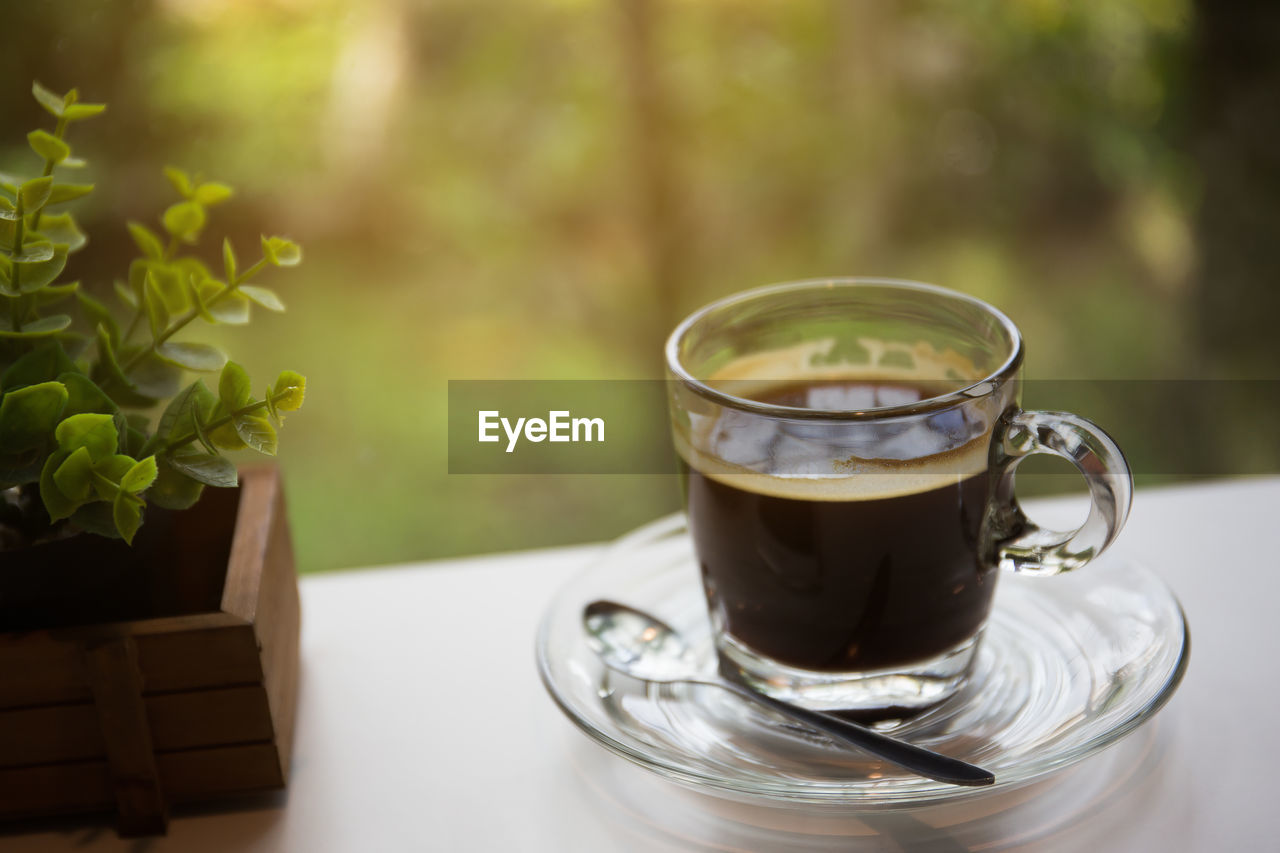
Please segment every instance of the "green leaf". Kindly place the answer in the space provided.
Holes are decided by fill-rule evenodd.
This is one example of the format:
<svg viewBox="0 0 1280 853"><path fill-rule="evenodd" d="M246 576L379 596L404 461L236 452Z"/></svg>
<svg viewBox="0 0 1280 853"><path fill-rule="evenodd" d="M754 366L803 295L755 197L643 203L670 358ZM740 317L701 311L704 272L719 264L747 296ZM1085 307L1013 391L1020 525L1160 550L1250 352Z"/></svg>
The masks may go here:
<svg viewBox="0 0 1280 853"><path fill-rule="evenodd" d="M230 412L244 407L250 402L252 393L250 377L241 365L229 360L222 369L219 384L219 398Z"/></svg>
<svg viewBox="0 0 1280 853"><path fill-rule="evenodd" d="M250 303L249 298L237 291L230 291L215 300L214 296L222 291L222 283L211 279L201 283L200 294L201 304L203 308L202 314L208 322L232 325L243 325L250 321Z"/></svg>
<svg viewBox="0 0 1280 853"><path fill-rule="evenodd" d="M77 294L79 290L79 282L72 282L61 285L49 285L34 294L38 304L42 306L52 304Z"/></svg>
<svg viewBox="0 0 1280 853"><path fill-rule="evenodd" d="M169 363L189 370L205 372L220 371L227 362L227 356L215 347L206 344L168 341L156 347L156 356Z"/></svg>
<svg viewBox="0 0 1280 853"><path fill-rule="evenodd" d="M136 294L131 290L127 284L119 280L114 280L113 285L118 298L128 307L134 310L138 309L138 300Z"/></svg>
<svg viewBox="0 0 1280 853"><path fill-rule="evenodd" d="M219 449L233 451L245 449L247 445L236 431L233 424L228 423L206 432L207 449Z"/></svg>
<svg viewBox="0 0 1280 853"><path fill-rule="evenodd" d="M127 492L122 490L113 501L113 521L122 539L130 546L142 522L142 511L136 499Z"/></svg>
<svg viewBox="0 0 1280 853"><path fill-rule="evenodd" d="M284 421L284 417L278 409L272 395L272 389L268 387L264 399L269 417L277 426L282 425Z"/></svg>
<svg viewBox="0 0 1280 853"><path fill-rule="evenodd" d="M147 355L131 372L134 386L139 393L154 400L169 399L180 390L182 378L182 370L152 355Z"/></svg>
<svg viewBox="0 0 1280 853"><path fill-rule="evenodd" d="M131 467L120 481L121 488L131 494L137 494L147 489L156 479L158 472L155 456L148 456Z"/></svg>
<svg viewBox="0 0 1280 853"><path fill-rule="evenodd" d="M195 431L195 424L193 420L193 411L199 411L202 422L207 421L217 403L217 398L202 379L194 382L173 398L160 418L156 434L160 438L166 441L177 438L188 432Z"/></svg>
<svg viewBox="0 0 1280 853"><path fill-rule="evenodd" d="M0 454L0 490L33 483L38 484L42 468L46 458L45 454L37 450L20 453L10 453Z"/></svg>
<svg viewBox="0 0 1280 853"><path fill-rule="evenodd" d="M71 213L53 214L44 213L41 219L40 228L38 233L53 244L64 246L68 252L74 252L85 246L88 237L80 230Z"/></svg>
<svg viewBox="0 0 1280 853"><path fill-rule="evenodd" d="M213 278L210 268L197 258L189 256L174 258L172 265L178 274L200 280Z"/></svg>
<svg viewBox="0 0 1280 853"><path fill-rule="evenodd" d="M36 154L47 162L58 164L70 156L71 150L67 143L44 130L36 130L29 133L27 138L31 148Z"/></svg>
<svg viewBox="0 0 1280 853"><path fill-rule="evenodd" d="M79 507L71 516L71 523L83 531L106 538L113 539L121 538L113 517L112 503L94 502Z"/></svg>
<svg viewBox="0 0 1280 853"><path fill-rule="evenodd" d="M217 487L235 487L238 483L237 471L234 464L225 458L214 454L190 453L172 454L167 461L174 469L202 484Z"/></svg>
<svg viewBox="0 0 1280 853"><path fill-rule="evenodd" d="M207 310L217 322L228 325L243 325L250 322L250 300L244 295L238 292L232 291L208 306Z"/></svg>
<svg viewBox="0 0 1280 853"><path fill-rule="evenodd" d="M0 247L12 247L16 233L16 221L7 219L0 215ZM0 258L5 258L6 270L11 270L7 257L8 249L0 248ZM0 206L4 200L0 197ZM6 282L9 280L6 275Z"/></svg>
<svg viewBox="0 0 1280 853"><path fill-rule="evenodd" d="M85 373L91 368L87 355L92 339L91 335L67 329L57 334L55 338L65 349L68 355L73 358L78 370Z"/></svg>
<svg viewBox="0 0 1280 853"><path fill-rule="evenodd" d="M203 491L204 485L173 466L171 458L160 458L157 478L149 490L147 496L149 503L167 509L181 510L190 508L198 501Z"/></svg>
<svg viewBox="0 0 1280 853"><path fill-rule="evenodd" d="M269 289L252 285L241 285L237 290L255 303L269 310L282 313L286 308L275 292Z"/></svg>
<svg viewBox="0 0 1280 853"><path fill-rule="evenodd" d="M63 116L67 121L76 121L83 120L97 116L104 112L107 108L107 104L97 103L76 103L64 107Z"/></svg>
<svg viewBox="0 0 1280 853"><path fill-rule="evenodd" d="M59 451L50 455L46 460L40 474L40 492L43 503L52 521L57 521L71 516L79 506L78 502L70 498L61 491L54 480L54 473L71 454L65 451Z"/></svg>
<svg viewBox="0 0 1280 853"><path fill-rule="evenodd" d="M96 413L115 414L119 409L116 403L99 388L89 377L77 372L65 372L60 374L57 381L62 383L66 388L69 396L63 415L67 416L85 413Z"/></svg>
<svg viewBox="0 0 1280 853"><path fill-rule="evenodd" d="M144 292L145 312L147 316L152 339L159 339L168 328L170 320L169 314L165 306L163 298L153 284L153 280L149 278L147 287Z"/></svg>
<svg viewBox="0 0 1280 853"><path fill-rule="evenodd" d="M199 185L195 190L193 199L202 205L211 206L224 202L233 196L233 191L231 187L225 184L217 182L209 182Z"/></svg>
<svg viewBox="0 0 1280 853"><path fill-rule="evenodd" d="M19 194L26 212L30 213L36 211L44 205L50 196L52 191L53 179L50 175L38 178L32 179L22 184L19 190Z"/></svg>
<svg viewBox="0 0 1280 853"><path fill-rule="evenodd" d="M229 238L224 238L223 247L224 274L228 282L234 282L236 277L237 267L237 260L231 243Z"/></svg>
<svg viewBox="0 0 1280 853"><path fill-rule="evenodd" d="M82 292L77 294L77 297L81 310L92 326L96 327L101 326L106 327L111 337L113 346L118 348L120 341L120 330L117 322L109 310L100 302L88 294Z"/></svg>
<svg viewBox="0 0 1280 853"><path fill-rule="evenodd" d="M216 455L217 449L206 427L206 423L213 419L211 415L208 419L198 410L193 408L192 419L198 441L209 453ZM234 441L234 445L223 445L230 449L238 449L243 447L243 443L235 433L233 428L228 424L219 429L226 430ZM221 408L221 403L215 403L214 414Z"/></svg>
<svg viewBox="0 0 1280 853"><path fill-rule="evenodd" d="M127 225L129 232L138 248L147 259L162 260L164 253L164 247L159 237L145 226L131 220Z"/></svg>
<svg viewBox="0 0 1280 853"><path fill-rule="evenodd" d="M62 168L79 169L87 167L87 163L83 158L69 157L60 164Z"/></svg>
<svg viewBox="0 0 1280 853"><path fill-rule="evenodd" d="M111 414L85 413L71 416L62 420L56 428L55 435L61 450L72 452L81 447L87 447L95 462L105 459L115 454L118 447L119 436L114 418Z"/></svg>
<svg viewBox="0 0 1280 853"><path fill-rule="evenodd" d="M57 425L68 402L68 391L64 385L56 381L50 381L9 391L0 398L0 446L6 450L20 452L40 446L46 441Z"/></svg>
<svg viewBox="0 0 1280 853"><path fill-rule="evenodd" d="M305 377L294 371L285 370L279 375L272 389L271 395L275 408L285 411L294 411L300 409L303 404L305 396L306 381Z"/></svg>
<svg viewBox="0 0 1280 853"><path fill-rule="evenodd" d="M186 312L190 307L191 303L188 285L192 275L199 275L199 270L178 261L168 264L149 261L142 261L146 268L144 280L148 277L153 278L157 291L163 299L163 304L170 315L178 315Z"/></svg>
<svg viewBox="0 0 1280 853"><path fill-rule="evenodd" d="M54 184L51 190L50 195L46 203L46 207L56 204L68 202L85 196L92 192L95 187L95 184Z"/></svg>
<svg viewBox="0 0 1280 853"><path fill-rule="evenodd" d="M164 175L170 182L176 191L183 197L188 199L192 198L194 192L192 182L188 174L184 171L175 167L169 166L163 169Z"/></svg>
<svg viewBox="0 0 1280 853"><path fill-rule="evenodd" d="M25 324L19 329L13 329L10 318L0 315L0 338L13 339L33 339L52 336L66 329L71 325L72 319L69 315L59 314L47 316Z"/></svg>
<svg viewBox="0 0 1280 853"><path fill-rule="evenodd" d="M33 82L32 89L32 94L44 109L56 117L60 118L63 116L64 104L64 98L55 94L37 82Z"/></svg>
<svg viewBox="0 0 1280 853"><path fill-rule="evenodd" d="M202 429L202 442L210 452L216 452L216 448L221 448L227 450L238 450L246 447L245 443L237 432L233 423L227 422L215 428L207 430ZM227 416L227 408L220 402L212 414L211 422Z"/></svg>
<svg viewBox="0 0 1280 853"><path fill-rule="evenodd" d="M53 381L65 372L74 371L75 366L60 344L54 340L39 345L16 360L0 376L0 387L7 391L20 387Z"/></svg>
<svg viewBox="0 0 1280 853"><path fill-rule="evenodd" d="M268 455L275 455L277 451L278 441L276 429L265 416L254 414L235 416L233 423L237 434L247 446L261 453Z"/></svg>
<svg viewBox="0 0 1280 853"><path fill-rule="evenodd" d="M198 282L193 279L188 279L188 287L198 315L207 322L211 324L216 324L217 320L209 311L205 293L215 290L220 290L216 282L209 280Z"/></svg>
<svg viewBox="0 0 1280 853"><path fill-rule="evenodd" d="M23 262L20 272L19 286L22 293L32 293L42 289L54 281L62 272L65 267L67 259L67 251L65 247L53 246L53 256L47 260L34 263Z"/></svg>
<svg viewBox="0 0 1280 853"><path fill-rule="evenodd" d="M183 201L170 206L163 214L162 221L165 228L171 235L186 242L193 243L206 222L206 215L204 209L199 203L192 201Z"/></svg>
<svg viewBox="0 0 1280 853"><path fill-rule="evenodd" d="M165 263L148 258L137 258L130 263L127 285L135 295L139 305L141 303L148 274L154 274L154 270L165 269Z"/></svg>
<svg viewBox="0 0 1280 853"><path fill-rule="evenodd" d="M57 469L53 475L54 481L61 493L77 503L82 503L89 499L93 484L93 462L88 448L83 446L76 449Z"/></svg>
<svg viewBox="0 0 1280 853"><path fill-rule="evenodd" d="M105 500L112 499L119 490L122 479L136 465L136 460L124 454L116 453L101 460L94 465L94 470L109 482L104 483L99 480L95 483L100 497Z"/></svg>
<svg viewBox="0 0 1280 853"><path fill-rule="evenodd" d="M55 248L52 242L45 240L35 240L24 245L18 253L10 255L11 263L34 264L47 261L53 258L55 254Z"/></svg>
<svg viewBox="0 0 1280 853"><path fill-rule="evenodd" d="M147 276L144 291L144 303L153 339L159 339L168 328L170 320L169 313L155 275L149 271Z"/></svg>
<svg viewBox="0 0 1280 853"><path fill-rule="evenodd" d="M279 237L270 237L262 236L262 248L265 256L272 265L279 266L294 266L301 262L302 256L301 248L295 243L285 238Z"/></svg>
<svg viewBox="0 0 1280 853"><path fill-rule="evenodd" d="M127 415L125 428L122 434L122 451L127 454L136 458L140 458L150 454L143 449L148 442L148 432L151 419L145 415L137 413Z"/></svg>
<svg viewBox="0 0 1280 853"><path fill-rule="evenodd" d="M124 373L120 365L116 352L116 347L108 330L102 326L98 326L96 332L99 354L99 365L102 371L113 381L132 390L133 384Z"/></svg>

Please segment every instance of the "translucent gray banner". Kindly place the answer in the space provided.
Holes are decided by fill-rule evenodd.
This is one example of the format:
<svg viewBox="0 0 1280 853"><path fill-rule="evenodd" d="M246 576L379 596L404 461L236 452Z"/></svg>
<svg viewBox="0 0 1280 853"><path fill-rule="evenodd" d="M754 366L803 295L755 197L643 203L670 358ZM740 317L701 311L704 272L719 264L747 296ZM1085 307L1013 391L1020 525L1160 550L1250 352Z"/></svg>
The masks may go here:
<svg viewBox="0 0 1280 853"><path fill-rule="evenodd" d="M673 474L678 464L669 428L668 383L662 380L451 380L448 384L448 457L450 474ZM1024 380L1022 399L1024 408L1072 412L1097 422L1117 440L1135 474L1184 477L1264 474L1280 472L1280 380Z"/></svg>

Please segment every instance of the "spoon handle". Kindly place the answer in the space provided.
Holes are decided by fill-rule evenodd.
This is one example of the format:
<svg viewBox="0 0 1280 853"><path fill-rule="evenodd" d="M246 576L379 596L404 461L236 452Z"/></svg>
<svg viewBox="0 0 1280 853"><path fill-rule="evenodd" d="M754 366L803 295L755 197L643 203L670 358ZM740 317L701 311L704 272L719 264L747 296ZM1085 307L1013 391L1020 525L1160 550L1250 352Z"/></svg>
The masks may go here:
<svg viewBox="0 0 1280 853"><path fill-rule="evenodd" d="M765 706L784 716L794 719L839 740L852 745L919 775L939 781L964 786L986 786L995 783L994 773L957 759L890 737L863 726L825 713L813 711L783 702L732 681L721 679L717 684L745 698Z"/></svg>

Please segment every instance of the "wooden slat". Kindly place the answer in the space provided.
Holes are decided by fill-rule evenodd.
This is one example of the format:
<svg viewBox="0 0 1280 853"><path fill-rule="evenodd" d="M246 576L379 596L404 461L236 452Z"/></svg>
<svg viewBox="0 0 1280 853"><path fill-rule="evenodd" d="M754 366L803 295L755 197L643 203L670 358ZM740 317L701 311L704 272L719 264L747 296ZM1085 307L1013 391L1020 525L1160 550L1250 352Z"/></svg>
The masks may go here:
<svg viewBox="0 0 1280 853"><path fill-rule="evenodd" d="M157 760L165 790L175 803L195 802L224 796L277 789L284 785L278 753L273 744L256 744L210 750L195 750L158 755Z"/></svg>
<svg viewBox="0 0 1280 853"><path fill-rule="evenodd" d="M145 634L137 636L138 656L144 679L144 688L149 693L260 683L263 677L258 646L251 626L239 622L238 618L227 614L216 614L232 624L223 628L190 630L163 634Z"/></svg>
<svg viewBox="0 0 1280 853"><path fill-rule="evenodd" d="M184 804L278 789L284 784L279 772L279 757L273 744L251 744L157 754L156 763L161 781L171 804ZM20 768L0 769L0 819L6 820L64 814L108 812L115 806L110 774L105 760Z"/></svg>
<svg viewBox="0 0 1280 853"><path fill-rule="evenodd" d="M90 703L73 704L39 707L0 712L0 768L98 758L103 757L105 753L95 707Z"/></svg>
<svg viewBox="0 0 1280 853"><path fill-rule="evenodd" d="M82 652L83 645L120 637L134 637L145 689L149 692L195 689L261 682L263 676L257 640L252 627L234 615L215 613L71 629L0 635L0 709L91 700Z"/></svg>
<svg viewBox="0 0 1280 853"><path fill-rule="evenodd" d="M273 736L273 726L266 693L261 685L255 686L148 697L146 701L156 750L160 752L271 740Z"/></svg>
<svg viewBox="0 0 1280 853"><path fill-rule="evenodd" d="M280 755L282 777L287 778L291 750L299 674L298 650L300 619L296 571L283 490L277 468L245 469L241 474L242 494L227 579L223 589L223 611L252 623L261 653L261 659Z"/></svg>
<svg viewBox="0 0 1280 853"><path fill-rule="evenodd" d="M267 691L259 685L217 690L205 690L143 697L156 751L167 751L272 740L274 731ZM105 752L94 706L88 703L0 711L0 767L102 759Z"/></svg>
<svg viewBox="0 0 1280 853"><path fill-rule="evenodd" d="M118 638L86 649L86 667L105 747L118 814L118 831L125 837L162 834L168 826L167 805L161 789L142 692L142 680L138 665L136 646L131 638Z"/></svg>
<svg viewBox="0 0 1280 853"><path fill-rule="evenodd" d="M262 650L261 654L265 686L275 727L275 742L278 748L282 778L288 779L299 681L300 604L292 541L289 532L283 490L278 488L274 500L272 528L264 563L257 614L254 626Z"/></svg>
<svg viewBox="0 0 1280 853"><path fill-rule="evenodd" d="M46 631L20 635L0 634L0 673L5 674L0 680L0 709L31 705L89 701L91 697L88 689L82 650L78 644L54 640Z"/></svg>
<svg viewBox="0 0 1280 853"><path fill-rule="evenodd" d="M282 508L279 474L276 468L248 468L240 472L241 493L227 575L223 586L222 611L239 617L246 622L255 622L260 601L260 589L268 549L278 513Z"/></svg>
<svg viewBox="0 0 1280 853"><path fill-rule="evenodd" d="M61 764L9 769L0 769L0 816L6 819L61 814L103 812L114 808L114 797L111 785L111 777L105 760L96 762Z"/></svg>

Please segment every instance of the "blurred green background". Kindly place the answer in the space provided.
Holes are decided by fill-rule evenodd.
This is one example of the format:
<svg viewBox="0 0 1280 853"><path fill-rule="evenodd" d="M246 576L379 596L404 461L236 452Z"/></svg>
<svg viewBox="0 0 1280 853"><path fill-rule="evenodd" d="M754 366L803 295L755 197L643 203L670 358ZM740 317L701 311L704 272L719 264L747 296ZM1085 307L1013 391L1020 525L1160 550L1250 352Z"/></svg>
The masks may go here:
<svg viewBox="0 0 1280 853"><path fill-rule="evenodd" d="M124 221L154 222L172 195L159 167L170 163L235 185L238 197L215 213L205 243L229 233L245 257L261 232L287 234L305 246L305 264L270 278L290 308L222 337L256 378L290 367L310 377L307 406L285 426L281 448L301 569L310 571L607 538L678 505L671 477L449 476L446 466L446 380L659 377L661 341L680 316L714 297L773 281L848 273L916 278L971 292L1004 308L1027 334L1030 377L1134 379L1280 377L1276 238L1280 221L1277 14L1267 7L1165 0L1102 3L677 0L470 0L50 0L7 7L0 59L0 169L33 169L24 134L45 120L29 93L31 80L110 104L108 114L71 132L99 188L78 210L91 242L69 272L97 290L125 273L132 251ZM1230 433L1178 444L1148 475L1276 470L1276 400L1247 399L1222 414ZM1128 442L1158 437L1180 414L1100 402L1093 415Z"/></svg>

